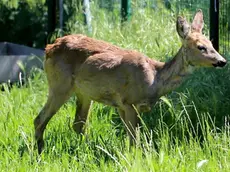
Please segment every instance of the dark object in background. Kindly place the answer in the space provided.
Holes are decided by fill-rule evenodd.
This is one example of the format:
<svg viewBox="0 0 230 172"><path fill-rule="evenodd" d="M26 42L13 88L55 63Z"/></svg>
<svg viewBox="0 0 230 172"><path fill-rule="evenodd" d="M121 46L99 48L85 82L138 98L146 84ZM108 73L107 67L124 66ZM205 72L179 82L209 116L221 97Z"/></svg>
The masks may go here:
<svg viewBox="0 0 230 172"><path fill-rule="evenodd" d="M22 80L24 81L34 67L35 68L43 69L43 61L44 51L42 50L16 44L4 42L0 42L0 83L14 83L19 81Z"/></svg>
<svg viewBox="0 0 230 172"><path fill-rule="evenodd" d="M212 40L213 46L218 52L219 50L219 0L218 2L215 0L210 0L210 40Z"/></svg>
<svg viewBox="0 0 230 172"><path fill-rule="evenodd" d="M47 42L47 8L44 3L43 3L39 1L33 2L35 1L29 2L20 0L16 0L15 3L18 4L17 7L13 7L8 4L11 4L7 1L3 2L5 1L0 0L0 42L11 42L24 45L31 47L42 48L44 48Z"/></svg>

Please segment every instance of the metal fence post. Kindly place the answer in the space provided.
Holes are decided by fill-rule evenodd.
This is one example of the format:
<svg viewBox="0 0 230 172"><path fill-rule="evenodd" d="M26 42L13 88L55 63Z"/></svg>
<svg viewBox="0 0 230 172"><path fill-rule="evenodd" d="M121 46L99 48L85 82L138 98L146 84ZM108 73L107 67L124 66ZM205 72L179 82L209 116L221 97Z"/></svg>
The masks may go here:
<svg viewBox="0 0 230 172"><path fill-rule="evenodd" d="M219 49L219 0L210 0L210 40L212 40L213 45L216 50L218 51Z"/></svg>
<svg viewBox="0 0 230 172"><path fill-rule="evenodd" d="M59 24L61 35L62 37L63 35L63 10L64 12L63 5L63 0L59 0Z"/></svg>
<svg viewBox="0 0 230 172"><path fill-rule="evenodd" d="M49 0L47 1L48 11L48 35L55 31L56 25L56 0Z"/></svg>
<svg viewBox="0 0 230 172"><path fill-rule="evenodd" d="M88 0L83 0L83 9L85 24L87 25L88 29L88 30L91 34L92 30L91 22L92 18L91 20L90 4L90 1Z"/></svg>
<svg viewBox="0 0 230 172"><path fill-rule="evenodd" d="M121 12L122 22L124 22L130 19L131 11L131 0L121 0Z"/></svg>

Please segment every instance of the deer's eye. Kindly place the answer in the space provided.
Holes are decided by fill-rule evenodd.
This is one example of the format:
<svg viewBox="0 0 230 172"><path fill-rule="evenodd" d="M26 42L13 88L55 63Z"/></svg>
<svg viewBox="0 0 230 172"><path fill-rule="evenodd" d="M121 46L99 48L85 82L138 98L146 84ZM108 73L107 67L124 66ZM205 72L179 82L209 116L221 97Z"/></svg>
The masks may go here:
<svg viewBox="0 0 230 172"><path fill-rule="evenodd" d="M202 52L206 52L207 50L207 48L201 45L198 45L197 48Z"/></svg>

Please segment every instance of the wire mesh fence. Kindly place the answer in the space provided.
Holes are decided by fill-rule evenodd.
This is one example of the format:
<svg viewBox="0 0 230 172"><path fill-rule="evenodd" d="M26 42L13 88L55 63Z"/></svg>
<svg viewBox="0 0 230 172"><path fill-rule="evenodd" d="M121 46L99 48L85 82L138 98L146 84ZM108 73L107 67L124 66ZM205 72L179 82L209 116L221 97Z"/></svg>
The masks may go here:
<svg viewBox="0 0 230 172"><path fill-rule="evenodd" d="M132 0L131 3L132 13L135 13L136 10L150 10L148 9L154 10L161 11L164 9L166 9L176 14L181 14L185 15L191 19L194 14L194 12L198 9L202 9L203 11L206 23L207 24L209 25L209 12L210 0L201 0L203 1L197 0ZM109 10L113 10L116 8L120 8L121 0L95 0L96 3L99 4L99 7L108 9Z"/></svg>
<svg viewBox="0 0 230 172"><path fill-rule="evenodd" d="M176 14L183 14L183 13L187 14L189 18L192 18L192 15L194 15L195 11L199 10L197 9L202 9L204 17L205 25L205 32L208 33L209 33L209 29L207 29L210 25L210 13L209 15L210 0L201 0L203 1L197 0L171 0L170 2L175 6L175 10Z"/></svg>
<svg viewBox="0 0 230 172"><path fill-rule="evenodd" d="M204 32L207 36L211 33L209 32L210 26L210 0L154 0L132 0L131 2L132 14L133 14L138 10L154 10L158 11L162 18L167 17L167 15L182 15L191 20L194 14L198 9L202 9L204 15L205 25ZM230 18L227 16L230 16L230 1L228 0L220 0L222 1L215 0L214 4L215 3L220 3L219 6L220 7L219 12L220 10L219 19L219 48L221 53L226 55L230 55ZM122 7L120 5L121 1L122 0L95 0L96 4L97 2L101 8L105 8L109 10L109 11L118 10Z"/></svg>
<svg viewBox="0 0 230 172"><path fill-rule="evenodd" d="M175 19L177 15L182 15L191 20L197 9L203 9L205 24L204 32L207 36L210 35L210 16L210 2L219 3L219 49L221 53L230 56L230 0L129 0L131 5L131 13L133 18L142 12L148 12L155 11L163 20L169 16L174 19ZM31 45L31 44L36 47L42 47L46 43L45 39L49 40L51 36L59 27L58 23L60 15L60 11L57 4L53 5L45 4L48 6L40 5L34 11L30 10L29 6L21 4L18 9L14 11L4 7L4 11L0 3L2 17L0 21L0 25L6 27L1 27L2 33L6 33L7 28L11 25L14 26L16 21L17 28L12 27L10 34L6 35L1 35L2 39L9 35L13 35L10 39L20 43L20 42L16 40L24 41L24 44ZM91 9L97 12L92 16L92 20L97 20L101 23L101 15L105 15L110 23L115 22L119 23L121 20L121 4L122 0L89 0ZM71 33L69 28L78 27L83 21L82 9L83 9L81 4L84 0L69 0L67 1L63 1L63 13L64 29L66 33ZM10 18L27 18L31 16L30 22L34 24L28 24L28 22L17 22L20 20L13 20ZM21 31L26 32L22 28L27 27L31 34L27 34L29 40L25 42L26 35L21 33ZM52 23L49 20L50 15L54 19L52 29L51 31L47 30ZM37 32L37 36L33 36L36 27L41 30ZM52 14L49 13L50 6L53 6L53 10ZM48 2L58 2L58 0L51 0ZM104 10L109 13L99 13ZM23 34L24 39L18 39ZM143 16L140 20L146 20ZM155 20L154 16L152 16L152 20ZM49 32L52 34L47 34L47 31ZM32 39L34 39L32 44L31 42ZM4 25L6 23L9 25ZM18 36L13 36L17 34Z"/></svg>
<svg viewBox="0 0 230 172"><path fill-rule="evenodd" d="M219 23L220 31L220 52L224 54L225 55L230 56L230 16L230 1L228 0L221 0L220 3L220 25Z"/></svg>

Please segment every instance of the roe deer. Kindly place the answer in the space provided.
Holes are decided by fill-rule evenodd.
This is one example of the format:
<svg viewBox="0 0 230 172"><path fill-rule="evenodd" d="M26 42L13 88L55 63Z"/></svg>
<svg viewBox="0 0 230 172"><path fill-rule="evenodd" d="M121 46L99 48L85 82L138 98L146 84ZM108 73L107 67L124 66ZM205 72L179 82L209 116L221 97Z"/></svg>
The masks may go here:
<svg viewBox="0 0 230 172"><path fill-rule="evenodd" d="M98 40L82 35L73 35L65 36L56 40L54 44L47 45L46 50L46 57L44 62L44 66L48 81L49 87L48 99L44 107L34 121L35 131L35 137L37 144L39 153L42 152L44 145L43 134L47 124L52 117L67 100L74 94L77 96L75 119L73 123L73 129L78 133L83 132L83 127L86 122L92 100L116 107L122 119L131 138L135 137L135 131L139 124L139 119L136 111L133 106L137 108L138 111L142 112L151 110L151 106L163 95L169 92L177 87L185 76L191 73L191 70L199 66L213 67L222 67L226 64L226 60L213 48L212 44L202 33L202 29L204 24L202 11L198 10L191 25L182 17L178 16L176 24L178 34L182 41L182 45L178 52L172 60L166 63L156 61L136 51L122 49L106 42Z"/></svg>

